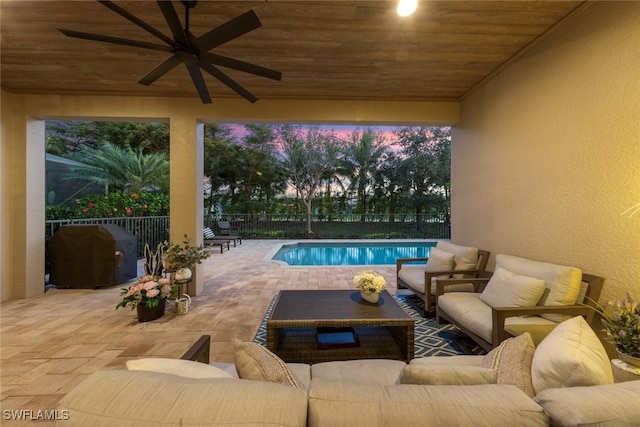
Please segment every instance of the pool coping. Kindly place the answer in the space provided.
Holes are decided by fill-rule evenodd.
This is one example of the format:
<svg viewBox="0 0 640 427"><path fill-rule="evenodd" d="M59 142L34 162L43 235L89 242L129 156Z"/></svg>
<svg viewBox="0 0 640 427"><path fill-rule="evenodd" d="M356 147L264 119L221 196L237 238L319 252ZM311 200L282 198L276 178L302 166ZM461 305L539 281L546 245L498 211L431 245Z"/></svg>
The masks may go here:
<svg viewBox="0 0 640 427"><path fill-rule="evenodd" d="M274 247L263 257L263 261L276 263L282 266L294 268L318 268L341 267L370 267L370 264L354 265L291 265L283 261L273 259L273 256L284 246L288 246L301 243L306 243L310 244L317 243L324 243L328 244L337 243L369 243L374 242L397 243L405 243L418 242L422 243L427 242L450 241L450 239L293 239L289 241L283 241L274 245ZM391 266L396 264L376 264L379 266Z"/></svg>

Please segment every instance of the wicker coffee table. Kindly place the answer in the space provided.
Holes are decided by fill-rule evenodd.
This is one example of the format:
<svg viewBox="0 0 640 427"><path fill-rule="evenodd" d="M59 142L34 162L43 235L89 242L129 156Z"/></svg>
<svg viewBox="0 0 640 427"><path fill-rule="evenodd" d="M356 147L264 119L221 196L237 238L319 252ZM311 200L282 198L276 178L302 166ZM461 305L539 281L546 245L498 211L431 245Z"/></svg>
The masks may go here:
<svg viewBox="0 0 640 427"><path fill-rule="evenodd" d="M286 362L307 363L316 363L339 360L366 359L393 359L409 361L414 357L414 321L397 303L387 291L381 292L379 304L372 304L362 300L359 291L345 290L285 290L280 292L266 325L266 347ZM316 329L320 327L331 327L335 328L350 327L356 332L359 343L358 347L319 349L316 339Z"/></svg>

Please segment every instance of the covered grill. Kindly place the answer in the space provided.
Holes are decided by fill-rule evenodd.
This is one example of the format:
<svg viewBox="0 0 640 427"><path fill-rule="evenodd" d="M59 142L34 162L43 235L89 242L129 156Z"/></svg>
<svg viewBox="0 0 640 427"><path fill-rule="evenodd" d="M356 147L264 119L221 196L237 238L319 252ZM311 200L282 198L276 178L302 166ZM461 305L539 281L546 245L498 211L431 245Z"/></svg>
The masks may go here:
<svg viewBox="0 0 640 427"><path fill-rule="evenodd" d="M94 288L108 286L125 282L130 279L135 278L137 274L137 238L116 225L112 224L100 224L98 225L64 225L51 237L48 243L48 249L51 262L49 283L61 288Z"/></svg>

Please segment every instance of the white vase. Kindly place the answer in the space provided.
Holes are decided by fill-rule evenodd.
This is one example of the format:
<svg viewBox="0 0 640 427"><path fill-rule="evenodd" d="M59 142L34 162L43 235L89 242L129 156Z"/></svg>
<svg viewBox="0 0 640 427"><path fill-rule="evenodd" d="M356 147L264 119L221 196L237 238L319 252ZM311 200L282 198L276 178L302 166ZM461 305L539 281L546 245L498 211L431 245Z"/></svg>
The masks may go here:
<svg viewBox="0 0 640 427"><path fill-rule="evenodd" d="M192 276L192 272L189 267L184 267L178 269L175 274L175 280L179 281L186 280L190 279Z"/></svg>
<svg viewBox="0 0 640 427"><path fill-rule="evenodd" d="M368 292L361 291L361 295L362 299L368 302L373 303L378 303L380 294L377 292L368 293Z"/></svg>

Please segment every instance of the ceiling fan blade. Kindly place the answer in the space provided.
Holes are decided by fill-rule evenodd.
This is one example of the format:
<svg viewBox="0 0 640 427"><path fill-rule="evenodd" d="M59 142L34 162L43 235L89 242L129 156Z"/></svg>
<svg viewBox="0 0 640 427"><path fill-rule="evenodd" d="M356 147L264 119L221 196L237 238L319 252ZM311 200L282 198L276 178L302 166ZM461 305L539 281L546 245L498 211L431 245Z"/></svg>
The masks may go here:
<svg viewBox="0 0 640 427"><path fill-rule="evenodd" d="M201 71L197 65L186 65L187 68L195 86L203 103L207 104L212 102Z"/></svg>
<svg viewBox="0 0 640 427"><path fill-rule="evenodd" d="M157 3L169 27L170 28L175 39L178 43L185 47L189 47L190 45L186 32L183 28L175 9L171 1L164 1L158 0Z"/></svg>
<svg viewBox="0 0 640 427"><path fill-rule="evenodd" d="M195 40L194 44L201 52L205 52L213 48L258 28L262 25L259 19L253 10L251 10L210 31L199 37Z"/></svg>
<svg viewBox="0 0 640 427"><path fill-rule="evenodd" d="M200 55L201 61L205 61L217 65L256 75L267 78L280 81L282 77L282 73L278 71L270 69L253 64L227 57L211 53L205 53Z"/></svg>
<svg viewBox="0 0 640 427"><path fill-rule="evenodd" d="M159 65L138 81L139 84L149 85L181 63L180 59L175 55L173 55Z"/></svg>
<svg viewBox="0 0 640 427"><path fill-rule="evenodd" d="M84 39L94 41L110 43L143 48L168 52L173 52L174 50L171 46L167 46L144 42L96 34L73 31L71 30L57 29L66 36L69 37Z"/></svg>
<svg viewBox="0 0 640 427"><path fill-rule="evenodd" d="M98 2L112 10L126 19L132 22L153 35L170 45L171 45L175 42L173 40L155 28L151 26L126 10L115 4L111 1L103 0L98 0Z"/></svg>
<svg viewBox="0 0 640 427"><path fill-rule="evenodd" d="M210 64L205 63L201 63L200 66L207 72L234 91L252 103L255 103L258 99L252 94L217 68Z"/></svg>

